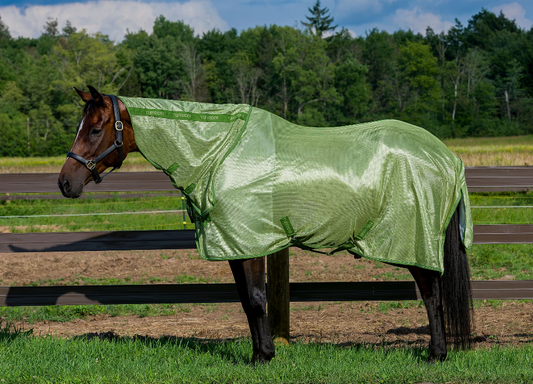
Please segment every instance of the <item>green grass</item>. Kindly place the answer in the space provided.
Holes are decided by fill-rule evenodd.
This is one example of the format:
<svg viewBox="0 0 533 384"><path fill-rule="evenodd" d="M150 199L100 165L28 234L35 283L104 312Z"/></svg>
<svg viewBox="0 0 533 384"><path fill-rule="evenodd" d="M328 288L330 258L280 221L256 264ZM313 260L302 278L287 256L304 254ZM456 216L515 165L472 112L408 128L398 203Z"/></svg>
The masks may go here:
<svg viewBox="0 0 533 384"><path fill-rule="evenodd" d="M183 216L182 212L164 213L142 213L150 211L182 210L181 198L161 195L143 198L123 198L66 200L58 199L0 201L0 225L12 232L43 232L76 231L126 230L167 229L183 229ZM533 208L527 208L527 206L533 207L533 194L525 193L513 193L483 194L479 193L470 195L474 224L521 224L530 223L533 216ZM93 213L104 214L92 216L58 216L63 215L91 214ZM135 211L136 215L112 215L112 213L127 213ZM187 228L194 228L187 216ZM38 215L58 215L54 217L38 217ZM520 209L512 208L516 206L526 206ZM10 216L31 216L29 217L8 217ZM499 208L487 208L495 205Z"/></svg>
<svg viewBox="0 0 533 384"><path fill-rule="evenodd" d="M116 230L146 230L169 229L183 229L183 212L161 213L142 213L150 211L182 210L182 201L177 193L176 197L166 196L157 196L141 198L132 198L84 199L73 200L67 199L20 200L0 201L0 226L5 228L14 233L40 232L93 231ZM194 228L186 214L187 229ZM133 211L135 214L114 215L113 213L128 213ZM59 216L62 215L81 215L85 216ZM11 217L13 216L31 216L29 217ZM47 217L39 217L39 215L47 215ZM95 213L100 215L91 215Z"/></svg>
<svg viewBox="0 0 533 384"><path fill-rule="evenodd" d="M529 193L522 193L510 192L508 193L475 193L470 195L470 201L472 208L472 215L474 224L531 224L533 216L533 206L533 194Z"/></svg>
<svg viewBox="0 0 533 384"><path fill-rule="evenodd" d="M347 345L294 343L289 347L277 348L277 356L270 364L255 366L250 363L252 348L251 342L246 339L211 341L173 338L115 337L108 339L79 337L68 339L53 337L33 337L30 333L5 326L0 333L0 381L18 383L204 383L386 383L456 382L467 383L528 383L533 381L533 346L528 345L517 348L496 348L456 352L450 352L446 362L429 365L425 361L428 355L427 348L416 345L397 347L385 344L374 345L356 344Z"/></svg>
<svg viewBox="0 0 533 384"><path fill-rule="evenodd" d="M131 315L139 317L164 316L168 316L175 315L182 312L190 313L192 306L200 306L208 311L211 306L207 304L125 304L121 305L82 305L60 306L10 307L0 307L0 318L7 322L16 322L23 321L29 324L46 321L55 322L69 322L76 319L83 319L93 316L104 315L113 317L120 316L127 316Z"/></svg>

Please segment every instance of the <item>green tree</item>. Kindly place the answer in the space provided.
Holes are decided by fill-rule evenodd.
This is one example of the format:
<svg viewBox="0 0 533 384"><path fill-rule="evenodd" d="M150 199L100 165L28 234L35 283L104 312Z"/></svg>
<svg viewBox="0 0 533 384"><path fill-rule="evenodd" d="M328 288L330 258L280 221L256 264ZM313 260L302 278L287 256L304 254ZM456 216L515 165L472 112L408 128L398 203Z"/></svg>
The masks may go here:
<svg viewBox="0 0 533 384"><path fill-rule="evenodd" d="M234 71L236 80L236 90L238 102L257 106L260 95L258 88L258 81L262 73L262 72L259 68L255 68L251 60L245 52L241 51L228 60L229 67Z"/></svg>
<svg viewBox="0 0 533 384"><path fill-rule="evenodd" d="M163 38L169 36L184 43L190 43L195 40L194 35L194 30L190 26L186 25L183 21L179 21L173 22L167 19L161 15L155 20L153 28L153 34L160 38Z"/></svg>
<svg viewBox="0 0 533 384"><path fill-rule="evenodd" d="M117 81L118 77L126 68L117 66L116 48L106 35L98 33L94 35L89 35L84 28L79 32L72 33L68 38L64 37L60 38L57 45L53 49L56 62L61 78L53 83L53 86L65 92L71 92L72 87L84 88L88 85L92 85L104 93L116 93L121 86Z"/></svg>
<svg viewBox="0 0 533 384"><path fill-rule="evenodd" d="M209 95L206 83L206 77L204 68L202 64L202 59L196 47L193 43L183 44L181 49L180 56L183 63L185 78L182 78L181 81L186 99L193 101L209 101Z"/></svg>
<svg viewBox="0 0 533 384"><path fill-rule="evenodd" d="M182 43L170 36L160 38L155 35L151 35L135 53L133 59L134 61L142 96L146 97L167 98L179 98L183 91L181 86L180 79L184 78L183 64L180 58L180 52L182 48Z"/></svg>
<svg viewBox="0 0 533 384"><path fill-rule="evenodd" d="M368 69L367 80L371 87L372 93L374 98L373 113L377 113L381 116L386 115L388 105L394 100L390 100L390 93L385 91L383 86L385 79L389 79L391 75L395 73L397 51L390 35L385 31L380 31L374 29L367 33L364 43L362 54L362 62Z"/></svg>
<svg viewBox="0 0 533 384"><path fill-rule="evenodd" d="M337 66L335 73L335 85L337 90L343 99L342 114L338 122L341 124L352 124L356 121L365 118L371 106L372 99L372 95L370 87L366 80L366 76L368 72L368 68L360 63L356 58L347 58L341 64ZM333 109L340 109L336 105Z"/></svg>
<svg viewBox="0 0 533 384"><path fill-rule="evenodd" d="M29 139L24 130L27 123L27 117L19 111L24 103L25 98L21 90L13 80L6 83L6 84L0 96L0 130L2 133L0 136L0 156L26 156L29 154L27 144Z"/></svg>
<svg viewBox="0 0 533 384"><path fill-rule="evenodd" d="M305 16L309 22L301 22L302 24L313 32L319 37L322 37L323 34L328 31L334 31L338 25L332 26L334 19L333 17L329 16L329 10L327 7L321 8L321 4L320 0L316 0L313 8L308 8L308 9L312 16Z"/></svg>

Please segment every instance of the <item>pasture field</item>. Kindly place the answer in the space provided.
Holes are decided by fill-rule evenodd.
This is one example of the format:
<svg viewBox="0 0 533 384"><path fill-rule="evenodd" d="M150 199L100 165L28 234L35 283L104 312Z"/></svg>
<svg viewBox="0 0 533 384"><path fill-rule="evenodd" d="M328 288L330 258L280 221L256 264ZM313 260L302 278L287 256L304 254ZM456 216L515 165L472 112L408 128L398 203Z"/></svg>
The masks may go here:
<svg viewBox="0 0 533 384"><path fill-rule="evenodd" d="M506 137L476 138L451 139L443 141L457 156L461 158L465 166L516 166L533 165L533 135L526 136Z"/></svg>
<svg viewBox="0 0 533 384"><path fill-rule="evenodd" d="M441 383L530 383L533 379L533 347L480 349L463 352L451 352L446 362L429 365L424 362L428 354L427 349L419 346L393 347L384 345L295 343L288 347L278 349L276 358L268 365L250 365L251 342L245 339L214 341L204 341L196 339L127 337L84 337L65 340L57 337L32 337L31 333L5 327L0 334L0 382L23 383L49 383L53 382L76 383L297 383L418 383L426 382Z"/></svg>

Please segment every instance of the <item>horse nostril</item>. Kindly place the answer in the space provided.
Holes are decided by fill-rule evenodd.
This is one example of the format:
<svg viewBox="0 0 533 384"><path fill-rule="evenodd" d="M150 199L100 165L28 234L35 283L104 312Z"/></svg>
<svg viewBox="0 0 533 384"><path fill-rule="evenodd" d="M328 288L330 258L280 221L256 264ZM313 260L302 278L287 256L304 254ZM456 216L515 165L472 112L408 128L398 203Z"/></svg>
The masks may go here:
<svg viewBox="0 0 533 384"><path fill-rule="evenodd" d="M63 188L64 191L66 192L70 192L70 182L66 179L65 179L62 184Z"/></svg>

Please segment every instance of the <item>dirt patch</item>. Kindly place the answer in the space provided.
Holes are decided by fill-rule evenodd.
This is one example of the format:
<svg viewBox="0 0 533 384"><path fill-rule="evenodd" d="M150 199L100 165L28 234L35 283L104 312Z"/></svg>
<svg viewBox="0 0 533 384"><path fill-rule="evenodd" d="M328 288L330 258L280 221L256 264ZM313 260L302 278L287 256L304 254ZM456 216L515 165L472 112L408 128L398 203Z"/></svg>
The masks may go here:
<svg viewBox="0 0 533 384"><path fill-rule="evenodd" d="M155 283L166 283L175 281L180 276L191 277L190 281L221 283L234 282L228 262L209 262L201 259L196 250L163 250L161 251L115 251L93 252L35 253L18 253L0 254L0 284L6 286L38 284L43 285L66 285L94 280L118 279L130 282ZM341 253L331 256L312 253L296 249L290 250L291 261L290 280L295 282L312 281L371 281L394 280L411 280L410 275L406 269L394 267L385 264L364 259L356 259L347 253Z"/></svg>
<svg viewBox="0 0 533 384"><path fill-rule="evenodd" d="M310 305L306 303L291 303L291 337L294 341L317 342L353 343L404 345L417 344L427 348L430 339L425 308L392 309L386 312L380 311L377 303L327 303L317 302ZM171 316L140 317L132 316L97 316L65 323L49 322L41 322L30 324L17 323L16 325L27 329L32 328L35 335L52 335L67 337L109 332L118 336L175 337L193 337L205 339L229 339L250 336L246 318L239 304L233 303L206 307L201 305L190 307L190 312L181 312ZM475 347L490 347L496 345L516 345L533 343L533 305L522 303L510 303L496 310L488 305L476 310L476 322Z"/></svg>
<svg viewBox="0 0 533 384"><path fill-rule="evenodd" d="M226 283L233 281L228 262L204 262L194 250L173 250L169 251L136 251L120 252L0 254L0 284L6 286L36 284L42 285L83 284L117 279L126 282L161 283L176 282L176 276L185 281ZM426 347L429 341L426 313L424 307L398 308L389 309L379 302L312 302L314 303L291 303L291 338L304 341L378 344L389 343L396 345L419 344ZM46 322L15 325L34 329L34 333L40 335L76 336L109 332L113 335L141 335L151 337L194 337L212 339L250 337L246 318L239 304L217 304L213 305L189 305L185 310L169 316L138 317L134 316L95 316L66 323ZM363 259L355 259L347 253L330 256L314 254L296 249L291 251L291 281L358 281L411 280L407 270ZM514 345L533 342L533 302L508 301L495 308L491 302L479 303L476 312L476 345L482 347L499 344Z"/></svg>

